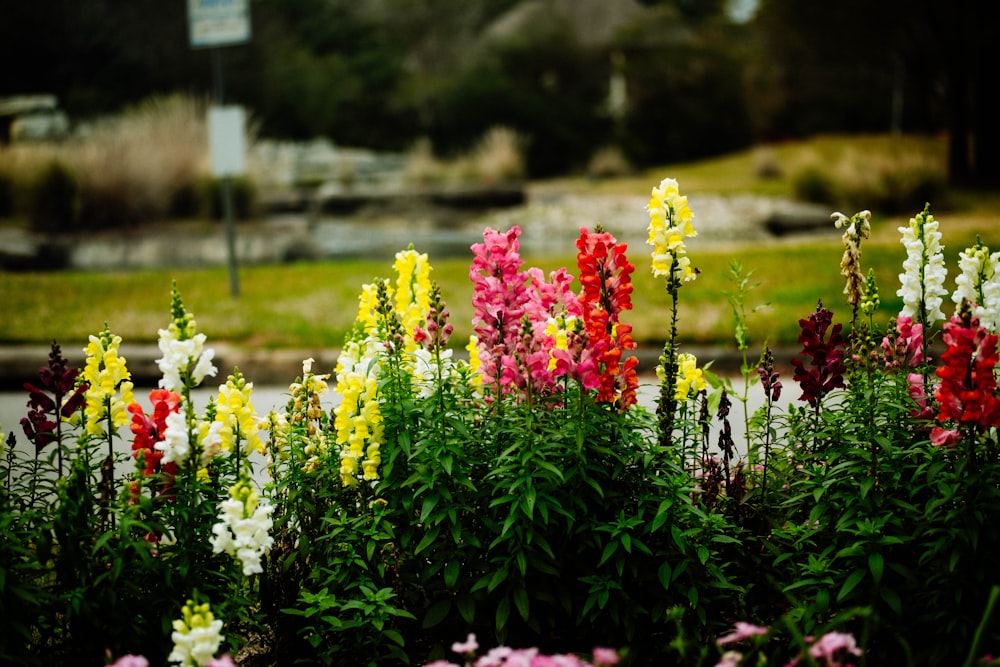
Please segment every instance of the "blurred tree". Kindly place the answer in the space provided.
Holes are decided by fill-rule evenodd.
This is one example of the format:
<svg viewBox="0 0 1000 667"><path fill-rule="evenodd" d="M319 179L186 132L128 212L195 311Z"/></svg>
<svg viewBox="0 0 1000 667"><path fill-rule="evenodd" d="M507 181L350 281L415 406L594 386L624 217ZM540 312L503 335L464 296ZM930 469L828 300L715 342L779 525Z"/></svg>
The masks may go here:
<svg viewBox="0 0 1000 667"><path fill-rule="evenodd" d="M1000 186L1000 135L991 117L997 101L987 0L956 0L947 4L925 0L841 0L837 3L784 0L762 0L754 21L755 48L748 69L748 83L755 94L748 99L758 137L773 138L822 132L903 131L932 132L947 128L949 135L949 172L953 183Z"/></svg>
<svg viewBox="0 0 1000 667"><path fill-rule="evenodd" d="M548 176L582 165L594 149L609 137L610 125L603 111L610 68L606 53L584 47L575 27L564 13L539 3L509 31L494 35L459 76L443 88L434 103L429 133L436 146L446 151L465 150L491 126L508 126L527 138L527 167L532 176Z"/></svg>
<svg viewBox="0 0 1000 667"><path fill-rule="evenodd" d="M743 147L751 142L751 127L743 87L745 28L731 24L723 12L724 3L715 3L714 15L701 14L697 23L686 21L681 7L666 1L616 38L617 49L624 55L628 95L628 113L618 138L630 158L638 164L647 165L697 158Z"/></svg>

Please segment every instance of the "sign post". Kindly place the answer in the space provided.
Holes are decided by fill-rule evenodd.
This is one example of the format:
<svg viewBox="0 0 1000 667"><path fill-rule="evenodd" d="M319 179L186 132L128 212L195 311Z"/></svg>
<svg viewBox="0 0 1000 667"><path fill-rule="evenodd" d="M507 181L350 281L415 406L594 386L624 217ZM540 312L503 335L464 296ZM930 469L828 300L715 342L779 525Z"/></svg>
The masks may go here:
<svg viewBox="0 0 1000 667"><path fill-rule="evenodd" d="M232 176L244 173L245 165L244 116L240 107L225 107L223 62L220 47L247 42L250 37L250 21L249 0L187 0L190 44L192 48L213 48L213 75L215 86L215 105L209 112L209 133L213 175L222 178L222 205L225 221L231 296L237 298L240 292L235 246L235 231L232 200Z"/></svg>

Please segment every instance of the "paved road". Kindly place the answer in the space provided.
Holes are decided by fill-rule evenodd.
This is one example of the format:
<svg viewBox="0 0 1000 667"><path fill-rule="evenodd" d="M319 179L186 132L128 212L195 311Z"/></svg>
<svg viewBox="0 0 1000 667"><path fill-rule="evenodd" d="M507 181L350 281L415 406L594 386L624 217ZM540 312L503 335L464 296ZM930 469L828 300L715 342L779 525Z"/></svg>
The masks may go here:
<svg viewBox="0 0 1000 667"><path fill-rule="evenodd" d="M26 414L27 393L6 391L0 393L0 422L5 436L13 430L18 440L18 447L27 450L28 444L19 424L20 419ZM273 409L279 411L283 409L288 399L288 387L276 386L254 386L252 398L255 409L259 415L264 415ZM644 376L641 382L639 396L640 404L650 409L654 409L658 395L658 388L654 377ZM735 401L731 416L731 424L733 435L738 447L742 444L744 429L741 405ZM204 408L209 396L216 394L215 384L196 391L193 397L199 411ZM751 387L748 408L751 413L761 405L763 394L759 386ZM148 389L141 389L136 391L136 399L148 408ZM326 408L331 408L335 405L336 395L331 391L326 398ZM788 400L795 398L787 387L781 405L787 405ZM716 442L719 426L713 423L713 429L710 442ZM127 430L123 429L123 438L131 435ZM782 381L786 386L790 384L790 378ZM742 381L736 378L737 383Z"/></svg>

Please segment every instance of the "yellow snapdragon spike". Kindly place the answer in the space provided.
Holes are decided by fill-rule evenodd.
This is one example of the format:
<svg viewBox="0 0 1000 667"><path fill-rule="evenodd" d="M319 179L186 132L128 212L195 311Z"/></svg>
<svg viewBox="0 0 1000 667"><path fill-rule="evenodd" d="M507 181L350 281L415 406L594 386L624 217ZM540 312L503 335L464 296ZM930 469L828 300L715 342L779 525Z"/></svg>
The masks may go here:
<svg viewBox="0 0 1000 667"><path fill-rule="evenodd" d="M692 391L697 393L707 388L703 370L697 367L697 360L694 355L682 353L677 355L678 371L678 375L675 396L678 400L687 400Z"/></svg>
<svg viewBox="0 0 1000 667"><path fill-rule="evenodd" d="M482 375L481 371L482 363L479 352L478 336L471 335L467 344L466 349L469 355L469 369L471 373L471 380L473 387L480 387L482 384Z"/></svg>
<svg viewBox="0 0 1000 667"><path fill-rule="evenodd" d="M85 395L86 399L85 413L86 421L86 431L92 435L103 435L110 419L112 428L116 430L127 425L131 421L126 406L134 401L133 386L130 374L126 366L126 359L118 354L121 341L121 336L113 335L106 326L99 336L90 336L88 346L83 350L87 355L82 378L89 383L89 387Z"/></svg>
<svg viewBox="0 0 1000 667"><path fill-rule="evenodd" d="M395 307L407 335L407 350L412 351L417 345L412 339L415 328L423 325L430 305L431 282L430 277L431 267L426 254L418 253L411 248L396 254L394 265L397 275L395 294Z"/></svg>

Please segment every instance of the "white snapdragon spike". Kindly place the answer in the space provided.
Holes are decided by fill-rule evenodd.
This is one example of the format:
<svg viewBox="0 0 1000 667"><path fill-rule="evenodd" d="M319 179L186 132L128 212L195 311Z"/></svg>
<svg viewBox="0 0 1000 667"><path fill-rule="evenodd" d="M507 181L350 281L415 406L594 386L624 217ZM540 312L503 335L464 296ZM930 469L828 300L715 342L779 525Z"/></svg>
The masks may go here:
<svg viewBox="0 0 1000 667"><path fill-rule="evenodd" d="M191 455L191 448L188 429L185 414L180 412L173 412L168 414L165 420L166 427L164 433L164 440L155 443L154 448L165 453L160 462L165 463L174 462L181 466Z"/></svg>
<svg viewBox="0 0 1000 667"><path fill-rule="evenodd" d="M960 253L959 265L960 273L956 278L956 288L951 298L956 305L956 313L965 299L972 305L972 314L979 319L980 324L992 332L996 332L1000 321L1000 252L990 254L989 249L978 243Z"/></svg>
<svg viewBox="0 0 1000 667"><path fill-rule="evenodd" d="M215 353L213 349L203 347L207 337L202 332L184 340L178 340L176 334L169 329L160 329L158 345L163 357L156 362L162 374L159 386L170 391L179 391L183 386L180 373L189 369L195 386L199 385L206 376L216 376L217 370L212 362Z"/></svg>
<svg viewBox="0 0 1000 667"><path fill-rule="evenodd" d="M439 372L437 361L431 351L424 348L417 348L413 354L413 366L412 375L413 385L418 391L418 396L424 398L431 397L434 393ZM442 379L449 378L455 371L452 350L448 349L440 351L440 375Z"/></svg>
<svg viewBox="0 0 1000 667"><path fill-rule="evenodd" d="M230 490L230 498L221 502L219 506L219 522L214 525L212 543L214 553L226 553L241 561L244 575L262 573L261 558L272 546L273 540L269 533L272 526L271 515L274 509L266 498L261 499L248 481L244 479L236 483Z"/></svg>
<svg viewBox="0 0 1000 667"><path fill-rule="evenodd" d="M926 325L946 319L941 307L947 291L944 287L947 271L944 261L939 223L926 211L910 220L909 226L898 228L902 235L901 242L907 250L907 257L903 264L904 272L899 275L901 286L896 294L903 299L903 307L900 313L900 317L920 318L921 309L926 318Z"/></svg>
<svg viewBox="0 0 1000 667"><path fill-rule="evenodd" d="M208 604L194 605L191 600L182 609L182 618L174 621L171 637L174 647L168 658L168 662L178 663L183 667L202 667L212 661L223 640L221 632L223 625L222 620L215 619Z"/></svg>

